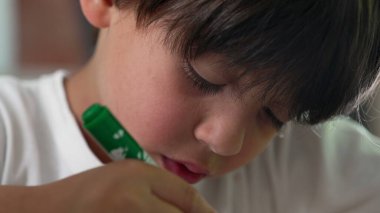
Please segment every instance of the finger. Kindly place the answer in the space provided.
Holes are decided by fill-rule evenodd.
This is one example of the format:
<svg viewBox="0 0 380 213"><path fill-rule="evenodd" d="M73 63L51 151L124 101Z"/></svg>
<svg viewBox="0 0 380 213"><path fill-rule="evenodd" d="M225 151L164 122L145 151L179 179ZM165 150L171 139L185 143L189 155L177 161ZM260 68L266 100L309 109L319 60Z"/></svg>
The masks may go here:
<svg viewBox="0 0 380 213"><path fill-rule="evenodd" d="M168 201L164 200L159 197L155 197L153 200L148 203L149 207L147 212L167 213L183 213L183 211L181 210L176 206L171 203L168 203Z"/></svg>
<svg viewBox="0 0 380 213"><path fill-rule="evenodd" d="M193 187L182 179L167 171L138 161L132 160L128 160L121 162L113 162L113 166L119 167L125 169L128 164L129 169L134 171L135 174L145 174L144 177L146 184L149 184L152 193L168 203L169 203L177 207L184 212L195 213L202 213L215 212L211 207Z"/></svg>
<svg viewBox="0 0 380 213"><path fill-rule="evenodd" d="M215 212L215 211L192 186L183 180L176 176L166 171L162 170L163 175L155 176L155 180L152 180L151 183L152 192L162 199L176 206L184 212L195 213L202 213Z"/></svg>

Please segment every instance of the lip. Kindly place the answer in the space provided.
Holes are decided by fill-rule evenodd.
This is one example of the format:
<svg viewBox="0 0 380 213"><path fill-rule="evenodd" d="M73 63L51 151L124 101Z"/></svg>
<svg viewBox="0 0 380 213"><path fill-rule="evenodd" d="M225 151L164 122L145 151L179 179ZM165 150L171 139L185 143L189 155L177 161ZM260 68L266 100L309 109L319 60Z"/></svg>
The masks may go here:
<svg viewBox="0 0 380 213"><path fill-rule="evenodd" d="M178 160L171 159L165 156L162 156L162 161L165 168L169 171L173 173L187 181L188 183L193 184L199 181L208 175L208 171L200 166L197 165L193 163L181 161L176 161Z"/></svg>

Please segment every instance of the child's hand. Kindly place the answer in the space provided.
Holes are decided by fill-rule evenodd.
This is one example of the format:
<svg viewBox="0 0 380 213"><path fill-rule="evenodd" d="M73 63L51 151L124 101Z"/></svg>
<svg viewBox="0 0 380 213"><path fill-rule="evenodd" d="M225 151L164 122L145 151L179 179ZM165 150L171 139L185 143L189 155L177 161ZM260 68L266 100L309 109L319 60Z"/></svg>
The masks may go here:
<svg viewBox="0 0 380 213"><path fill-rule="evenodd" d="M122 213L129 212L137 213L142 212L162 212L166 213L177 212L192 212L196 213L211 212L215 212L203 199L193 187L178 177L168 172L134 160L127 160L117 162L76 175L51 184L40 187L41 196L47 195L49 202L47 204L55 208L55 212L73 212L88 213L118 212Z"/></svg>

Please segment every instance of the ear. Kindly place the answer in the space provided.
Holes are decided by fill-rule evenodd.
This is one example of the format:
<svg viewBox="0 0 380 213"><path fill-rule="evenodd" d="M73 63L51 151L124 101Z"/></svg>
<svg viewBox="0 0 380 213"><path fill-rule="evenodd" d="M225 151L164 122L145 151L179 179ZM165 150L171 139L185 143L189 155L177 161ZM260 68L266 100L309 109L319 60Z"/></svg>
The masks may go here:
<svg viewBox="0 0 380 213"><path fill-rule="evenodd" d="M95 27L98 28L105 28L109 26L110 22L112 4L112 0L80 0L80 3L82 11L87 20Z"/></svg>

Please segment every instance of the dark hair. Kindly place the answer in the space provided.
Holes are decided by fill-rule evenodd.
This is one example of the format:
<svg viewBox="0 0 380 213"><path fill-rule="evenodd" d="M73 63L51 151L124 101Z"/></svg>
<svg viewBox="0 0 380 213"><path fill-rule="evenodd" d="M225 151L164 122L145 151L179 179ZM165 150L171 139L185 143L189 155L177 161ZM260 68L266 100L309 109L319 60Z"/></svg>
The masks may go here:
<svg viewBox="0 0 380 213"><path fill-rule="evenodd" d="M166 41L174 51L179 51L184 57L193 59L202 54L210 52L220 54L228 58L231 66L242 68L248 72L256 72L261 76L266 76L254 82L249 86L255 86L265 81L265 92L262 98L282 97L290 110L289 116L299 122L313 124L327 119L334 115L344 113L359 102L376 83L379 69L380 45L380 4L378 0L128 0L114 0L114 4L121 9L133 6L136 12L138 25L147 26L157 21L162 21L167 29L167 36Z"/></svg>

